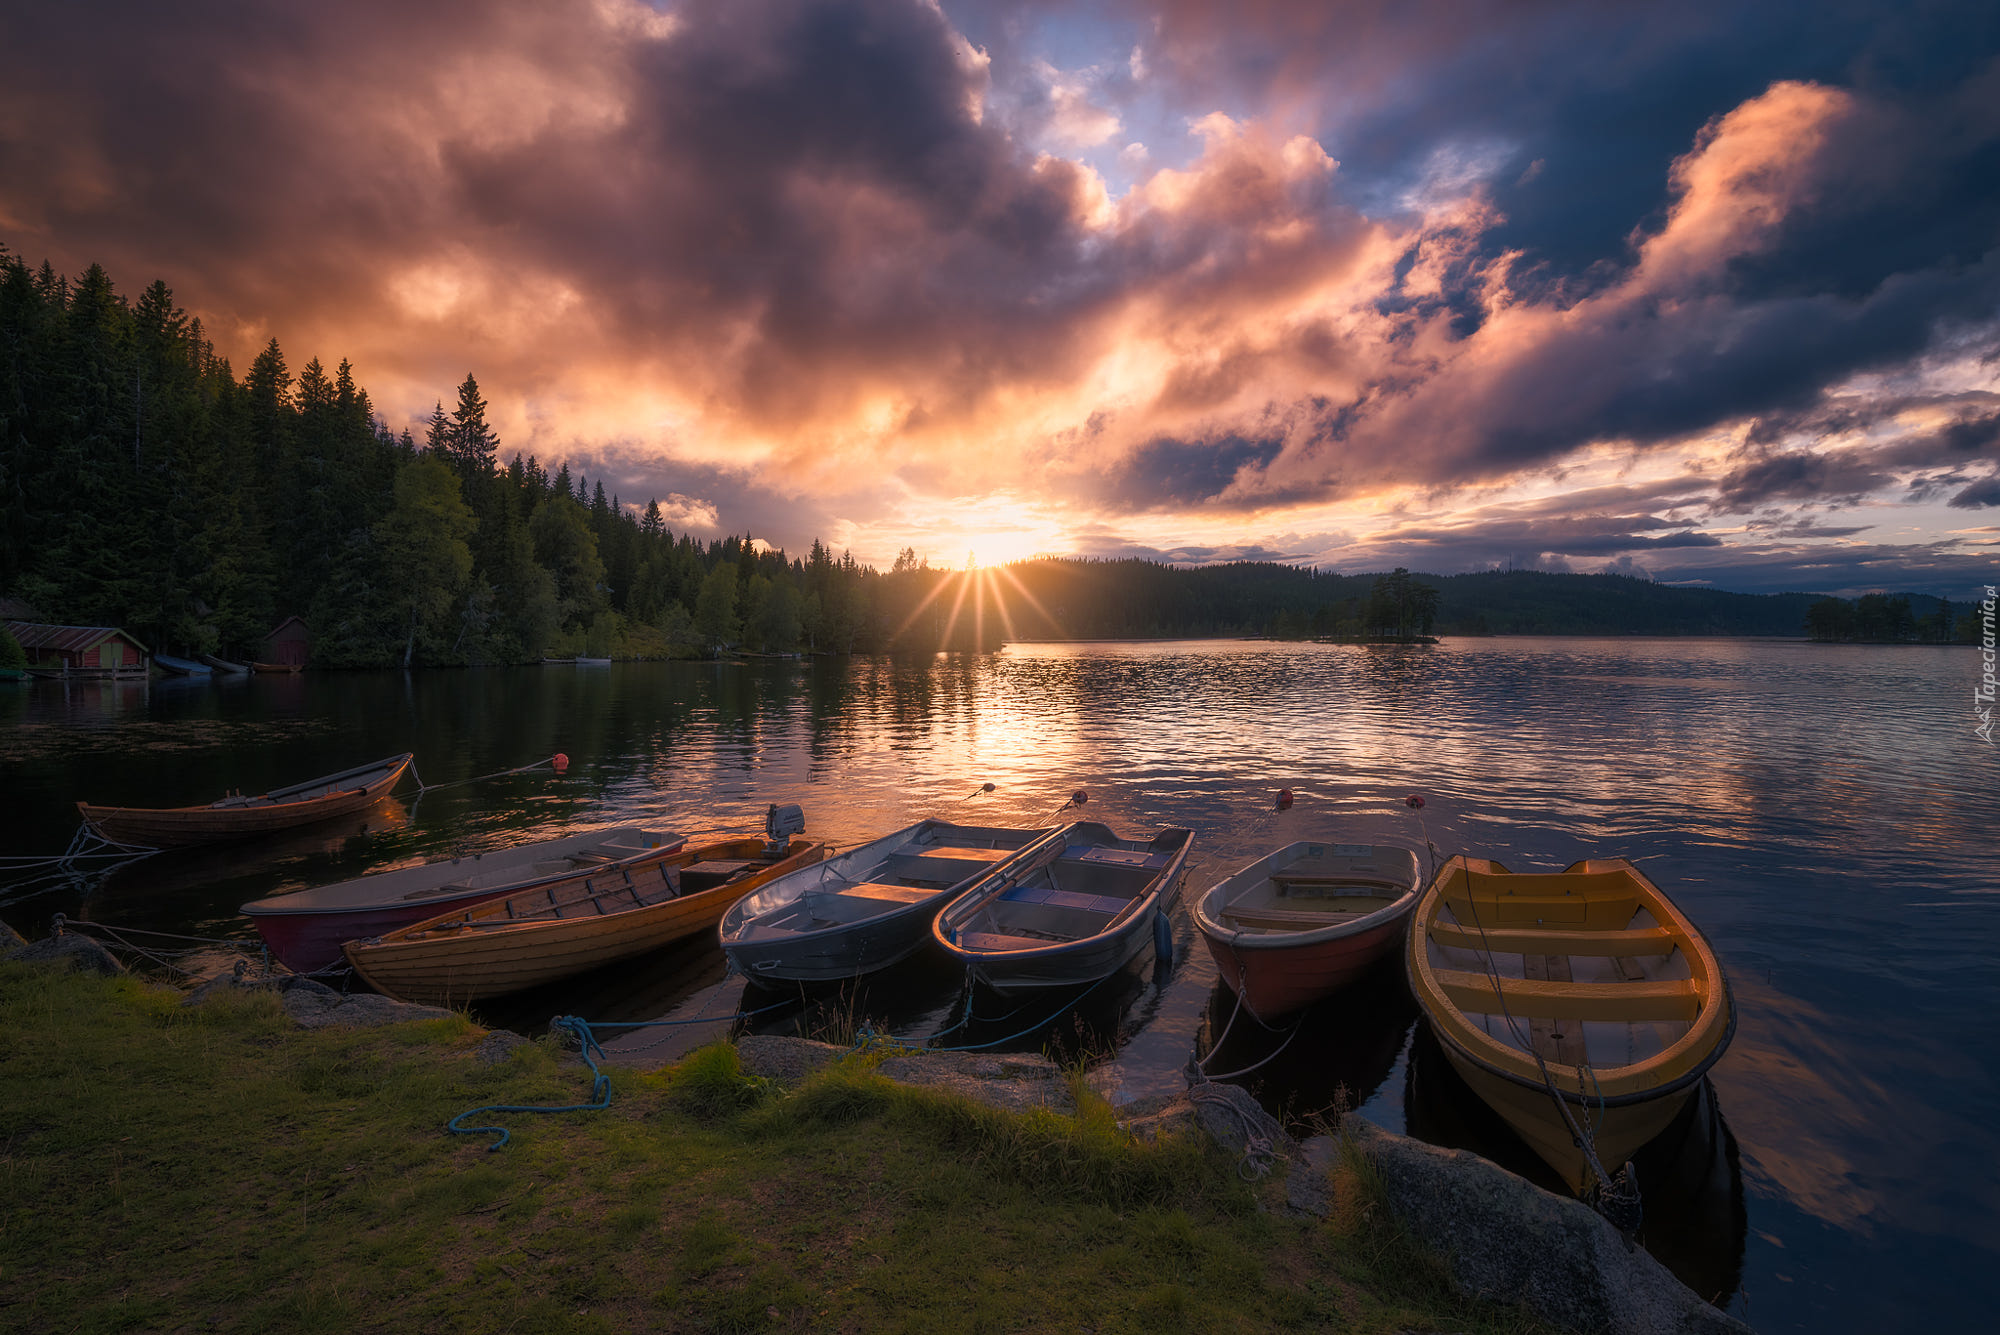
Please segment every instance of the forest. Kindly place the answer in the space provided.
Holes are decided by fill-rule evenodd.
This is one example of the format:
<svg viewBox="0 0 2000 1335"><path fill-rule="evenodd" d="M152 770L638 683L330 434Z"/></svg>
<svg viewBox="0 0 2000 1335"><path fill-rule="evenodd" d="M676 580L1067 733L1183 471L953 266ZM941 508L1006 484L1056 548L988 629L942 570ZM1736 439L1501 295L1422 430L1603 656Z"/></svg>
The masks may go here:
<svg viewBox="0 0 2000 1335"><path fill-rule="evenodd" d="M816 541L798 558L746 534L708 538L671 531L655 502L628 501L558 464L502 454L479 383L470 374L415 433L389 429L345 359L330 371L316 357L294 372L274 338L239 376L159 280L128 301L99 265L72 279L0 250L0 598L46 622L121 626L157 652L248 656L276 623L296 614L310 626L315 667L535 662L545 656L690 657L724 653L853 652L990 648L1011 639L1266 635L1283 638L1404 639L1435 633L1774 635L1825 638L1947 638L1959 631L1948 603L1727 593L1616 576L1497 571L1441 576L1341 574L1269 562L1182 568L1149 561L1048 558L977 571L936 567L911 548L881 572Z"/></svg>

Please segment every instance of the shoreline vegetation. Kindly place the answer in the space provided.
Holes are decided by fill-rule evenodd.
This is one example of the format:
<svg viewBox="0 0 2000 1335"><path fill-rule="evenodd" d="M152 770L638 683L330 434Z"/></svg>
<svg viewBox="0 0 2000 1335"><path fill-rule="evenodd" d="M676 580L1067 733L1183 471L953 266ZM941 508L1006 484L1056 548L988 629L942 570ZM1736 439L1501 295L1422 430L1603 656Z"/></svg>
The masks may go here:
<svg viewBox="0 0 2000 1335"><path fill-rule="evenodd" d="M635 504L569 468L503 453L478 382L468 373L448 411L440 398L421 435L390 429L344 359L331 371L316 357L295 374L273 338L240 378L159 280L128 301L99 265L72 279L0 252L0 501L0 619L123 627L153 652L254 660L263 637L292 615L307 623L312 667L457 666L587 658L641 659L991 649L1012 639L1273 638L1346 643L1487 634L1741 635L1890 640L1963 638L1974 623L1940 599L1739 594L1617 575L1498 570L1454 575L1348 574L1259 561L1184 568L1136 559L1041 558L990 568L936 566L909 547L883 572L815 540L802 558L745 534L703 541L685 527L714 513L678 494ZM0 640L0 668L19 655Z"/></svg>
<svg viewBox="0 0 2000 1335"><path fill-rule="evenodd" d="M486 1137L445 1135L443 1121L480 1103L576 1103L589 1076L546 1039L482 1062L483 1031L461 1014L370 1029L297 1029L273 992L229 988L190 1008L178 991L134 978L0 962L0 1062L8 1073L0 1149L8 1183L0 1312L13 1328L424 1332L432 1329L667 1330L1276 1329L1542 1331L1523 1311L1455 1298L1442 1266L1392 1226L1366 1170L1347 1159L1334 1171L1329 1219L1286 1215L1280 1188L1240 1181L1232 1155L1187 1136L1134 1142L1077 1077L1078 1113L1006 1113L954 1093L893 1083L856 1056L782 1089L743 1071L730 1044L709 1046L656 1073L611 1067L608 1110L512 1119L513 1144L488 1154Z"/></svg>

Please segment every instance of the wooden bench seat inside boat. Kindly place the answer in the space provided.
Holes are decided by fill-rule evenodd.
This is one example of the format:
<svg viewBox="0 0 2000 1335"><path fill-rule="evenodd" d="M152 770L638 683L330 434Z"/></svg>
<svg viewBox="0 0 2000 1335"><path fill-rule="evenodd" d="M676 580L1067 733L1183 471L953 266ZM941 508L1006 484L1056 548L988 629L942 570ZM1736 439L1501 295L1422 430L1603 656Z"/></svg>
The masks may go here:
<svg viewBox="0 0 2000 1335"><path fill-rule="evenodd" d="M1676 946L1674 935L1660 927L1600 931L1541 928L1480 927L1437 921L1429 928L1430 940L1440 945L1507 953L1591 956L1648 956L1669 954Z"/></svg>
<svg viewBox="0 0 2000 1335"><path fill-rule="evenodd" d="M936 889L879 882L861 882L842 886L832 893L844 897L907 904L917 903L936 895Z"/></svg>
<svg viewBox="0 0 2000 1335"><path fill-rule="evenodd" d="M1356 919L1383 908L1387 901L1371 898L1353 907L1331 907L1308 909L1284 909L1255 904L1226 908L1221 916L1226 923L1244 929L1283 932L1307 931Z"/></svg>
<svg viewBox="0 0 2000 1335"><path fill-rule="evenodd" d="M959 933L955 941L963 950L996 953L1032 949L1047 946L1050 942L1049 938L969 931Z"/></svg>
<svg viewBox="0 0 2000 1335"><path fill-rule="evenodd" d="M1073 909L1089 913L1113 916L1123 911L1131 901L1129 896L1110 896L1061 890L1046 886L1017 885L1000 895L1000 900L1008 903L1041 904L1053 907Z"/></svg>
<svg viewBox="0 0 2000 1335"><path fill-rule="evenodd" d="M1503 1003L1507 1012L1517 1017L1622 1021L1693 1021L1698 1015L1703 991L1694 979L1678 979L1649 982L1585 983L1552 980L1499 978L1499 997L1495 995L1496 980L1487 973L1436 969L1435 978L1450 1002L1464 1012L1498 1014Z"/></svg>
<svg viewBox="0 0 2000 1335"><path fill-rule="evenodd" d="M1401 897L1411 887L1388 879L1351 875L1329 875L1287 874L1281 872L1270 876L1270 884L1275 887L1280 897L1299 898L1341 897L1373 894L1386 901Z"/></svg>

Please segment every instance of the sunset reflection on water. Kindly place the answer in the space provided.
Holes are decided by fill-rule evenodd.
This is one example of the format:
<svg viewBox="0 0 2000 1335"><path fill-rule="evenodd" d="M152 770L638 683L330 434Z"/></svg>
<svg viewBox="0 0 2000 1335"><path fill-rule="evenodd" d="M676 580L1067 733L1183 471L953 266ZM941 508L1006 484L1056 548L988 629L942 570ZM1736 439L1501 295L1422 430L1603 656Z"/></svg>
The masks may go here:
<svg viewBox="0 0 2000 1335"><path fill-rule="evenodd" d="M28 687L0 697L0 804L10 854L60 848L74 827L74 799L162 806L264 788L411 748L427 783L455 783L567 751L568 776L537 770L404 798L408 816L286 842L131 866L104 885L0 898L0 916L34 932L57 910L154 928L249 936L234 906L264 894L468 848L622 822L695 833L759 826L767 802L800 802L814 836L846 844L932 814L996 824L1046 824L1077 788L1089 794L1082 814L1134 832L1185 824L1197 830L1188 894L1282 842L1305 837L1432 842L1527 870L1614 854L1637 860L1709 934L1735 986L1742 1023L1714 1078L1720 1112L1738 1137L1750 1224L1738 1304L1760 1329L1861 1330L1896 1324L1899 1311L1949 1312L1962 1275L2000 1251L1996 1054L1984 1019L2000 1010L1991 832L2000 822L1993 753L1969 731L1967 653L1776 642L1509 639L1398 649L1257 642L1016 644L999 653L302 676L187 689ZM1111 1022L1124 1045L1107 1078L1125 1095L1172 1088L1211 1007L1213 973L1182 912L1171 983L1134 985ZM729 1012L711 957L701 949L605 988L600 1005ZM950 1022L954 983L919 971L877 996L886 1016L917 1034ZM1405 1069L1381 1077L1368 1112L1400 1126ZM1421 829L1400 799L1427 796ZM1279 787L1298 795L1292 811L1271 809ZM1352 1070L1380 1070L1372 1045Z"/></svg>

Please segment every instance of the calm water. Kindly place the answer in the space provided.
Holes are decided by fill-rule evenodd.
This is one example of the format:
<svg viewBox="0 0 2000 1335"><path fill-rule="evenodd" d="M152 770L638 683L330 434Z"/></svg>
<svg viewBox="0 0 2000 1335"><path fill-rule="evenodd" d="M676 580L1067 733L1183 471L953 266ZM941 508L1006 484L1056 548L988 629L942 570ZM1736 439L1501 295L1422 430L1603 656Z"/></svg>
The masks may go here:
<svg viewBox="0 0 2000 1335"><path fill-rule="evenodd" d="M1090 815L1130 832L1181 823L1199 832L1190 893L1277 843L1303 837L1422 839L1400 798L1423 792L1430 840L1524 869L1613 854L1637 860L1706 929L1731 975L1742 1023L1707 1102L1640 1166L1652 1250L1763 1330L1873 1330L1977 1324L1973 1281L2000 1253L2000 1047L1991 1034L2000 1006L2000 885L1993 869L2000 764L1972 731L1973 653L1739 641L1486 640L1407 650L1227 642L1016 646L992 656L325 675L202 684L0 687L0 854L59 851L75 828L73 801L169 805L264 788L409 749L432 786L568 753L566 778L541 770L394 801L347 824L236 851L151 858L96 882L0 886L0 919L37 934L55 912L120 926L224 937L251 935L234 907L245 899L537 832L634 821L690 833L757 826L766 802L801 802L814 835L847 843L933 813L993 823L1043 823L1080 786ZM1389 1127L1518 1159L1424 1037L1393 969L1273 1036L1240 1019L1208 1068L1229 1071L1278 1054L1244 1082L1297 1119L1343 1096ZM1171 970L1151 961L1082 1000L1055 1030L1118 1046L1100 1079L1116 1100L1180 1088L1183 1066L1230 1022L1231 1008L1181 909ZM530 1029L563 1009L594 1019L715 1016L774 1001L724 978L719 952L700 941L562 993L516 1000L486 1018ZM905 1034L936 1033L965 1014L958 978L923 958L833 1005ZM991 998L974 997L966 1042L1050 1034ZM669 1056L697 1035L655 1028L626 1041L634 1056ZM812 1028L795 1006L758 1018L762 1026ZM1269 809L1280 786L1299 795L1289 813Z"/></svg>

